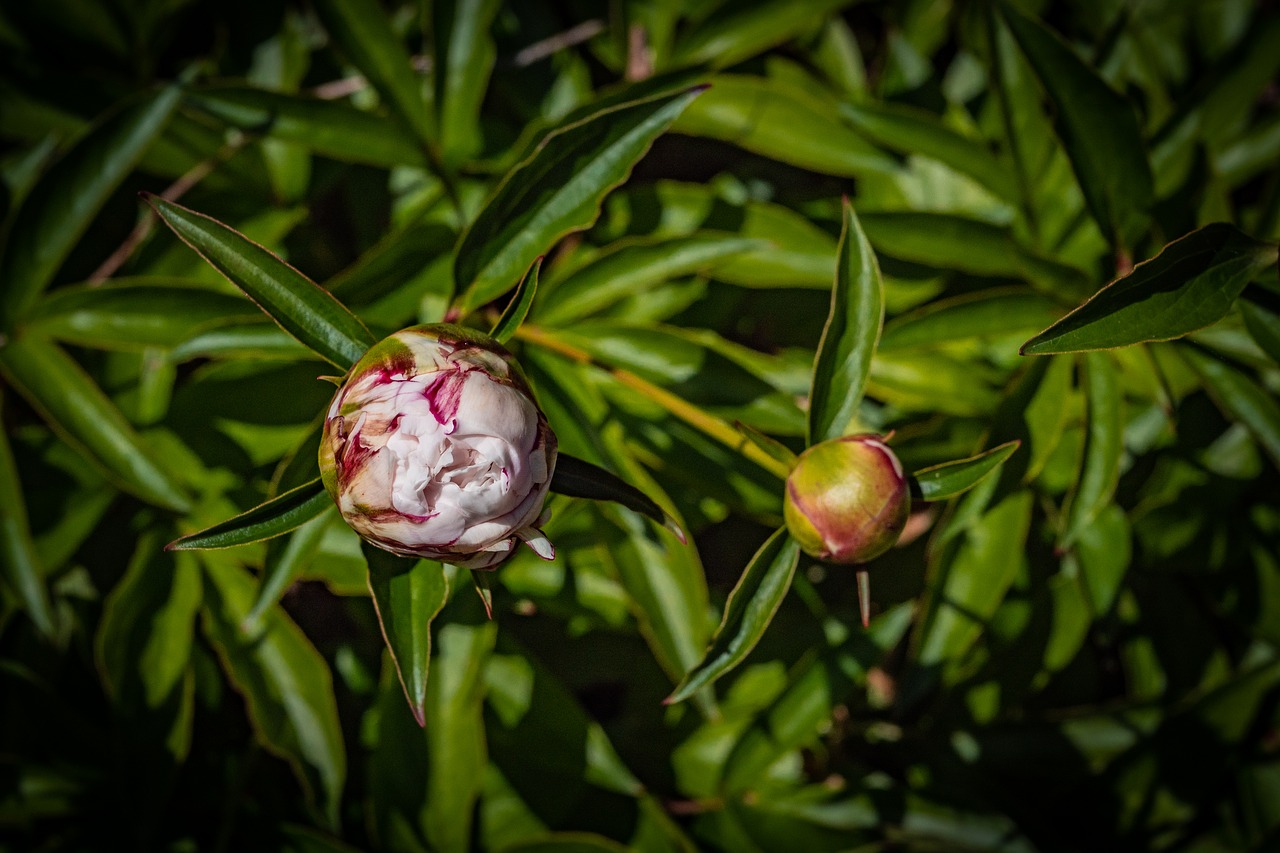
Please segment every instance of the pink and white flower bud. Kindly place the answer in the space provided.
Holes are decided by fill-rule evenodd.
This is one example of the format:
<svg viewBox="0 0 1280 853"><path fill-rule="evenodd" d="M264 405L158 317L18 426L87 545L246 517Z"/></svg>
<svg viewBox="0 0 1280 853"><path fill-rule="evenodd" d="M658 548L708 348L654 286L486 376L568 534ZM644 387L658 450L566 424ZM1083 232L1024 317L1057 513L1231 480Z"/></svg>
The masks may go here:
<svg viewBox="0 0 1280 853"><path fill-rule="evenodd" d="M900 537L910 511L910 495L906 477L897 456L875 435L855 435L823 442L808 449L799 458L787 481L784 502L784 517L789 531L808 555L836 564L864 564L887 551Z"/></svg>
<svg viewBox="0 0 1280 853"><path fill-rule="evenodd" d="M557 442L511 354L488 336L445 323L406 328L377 343L354 367L332 401L324 427L319 456L322 480L348 524L370 543L402 556L429 558L473 569L491 569L507 557L521 539L545 559L553 558L552 545L537 527L557 457Z"/></svg>

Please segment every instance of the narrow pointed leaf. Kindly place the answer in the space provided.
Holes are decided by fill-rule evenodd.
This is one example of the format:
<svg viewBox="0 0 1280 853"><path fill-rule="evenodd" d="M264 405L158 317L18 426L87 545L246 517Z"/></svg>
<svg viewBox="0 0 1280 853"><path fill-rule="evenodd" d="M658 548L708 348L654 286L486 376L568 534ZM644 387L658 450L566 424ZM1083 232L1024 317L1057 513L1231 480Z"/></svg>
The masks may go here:
<svg viewBox="0 0 1280 853"><path fill-rule="evenodd" d="M1021 441L1013 440L997 446L973 457L932 466L916 471L911 475L913 497L924 501L937 501L947 499L963 493L976 485L992 473L1019 448Z"/></svg>
<svg viewBox="0 0 1280 853"><path fill-rule="evenodd" d="M154 196L148 196L147 201L178 236L230 281L239 287L277 323L299 341L333 364L345 370L355 363L376 340L359 319L329 293L275 255L231 228L209 217Z"/></svg>
<svg viewBox="0 0 1280 853"><path fill-rule="evenodd" d="M481 570L471 570L473 583L485 609L487 619L493 619L492 572Z"/></svg>
<svg viewBox="0 0 1280 853"><path fill-rule="evenodd" d="M1277 245L1254 240L1227 223L1211 223L1167 245L1157 256L1136 266L1130 274L1113 282L1050 327L1025 343L1020 351L1026 356L1114 348L1142 342L1170 340L1213 324L1226 315L1249 280L1260 271L1276 263Z"/></svg>
<svg viewBox="0 0 1280 853"><path fill-rule="evenodd" d="M397 119L425 145L430 144L433 136L432 121L422 94L422 80L412 66L409 53L395 33L387 13L376 0L321 0L314 5L323 25L339 48L377 91Z"/></svg>
<svg viewBox="0 0 1280 853"><path fill-rule="evenodd" d="M329 827L336 829L347 768L346 755L330 666L299 627L282 608L273 608L265 614L260 632L248 638L240 629L255 593L252 576L222 555L201 554L206 580L202 623L204 634L218 656L232 684L244 698L245 709L257 742L289 765L310 801L315 802Z"/></svg>
<svg viewBox="0 0 1280 853"><path fill-rule="evenodd" d="M610 107L551 133L529 157L509 172L460 242L453 272L464 310L480 306L511 287L537 256L544 254L564 235L591 225L599 215L599 206L606 193L624 181L652 143L705 87L698 87Z"/></svg>
<svg viewBox="0 0 1280 853"><path fill-rule="evenodd" d="M1107 353L1090 353L1084 356L1084 381L1088 415L1088 424L1083 464L1067 513L1067 526L1059 544L1064 547L1070 544L1091 525L1110 502L1119 480L1124 444L1123 394L1117 368Z"/></svg>
<svg viewBox="0 0 1280 853"><path fill-rule="evenodd" d="M3 555L4 581L17 595L32 622L43 637L52 638L55 632L55 622L39 556L31 533L24 494L20 483L7 433L0 433L0 555Z"/></svg>
<svg viewBox="0 0 1280 853"><path fill-rule="evenodd" d="M297 528L284 547L275 553L268 549L268 557L253 604L242 626L242 630L251 634L258 630L263 614L278 601L295 579L299 577L319 552L324 534L338 516L336 507L330 507Z"/></svg>
<svg viewBox="0 0 1280 853"><path fill-rule="evenodd" d="M543 259L540 255L526 273L499 319L490 332L490 336L501 343L506 343L515 333L528 314L537 290L540 270Z"/></svg>
<svg viewBox="0 0 1280 853"><path fill-rule="evenodd" d="M1276 312L1274 304L1266 304L1248 299L1246 293L1246 299L1239 301L1239 309L1247 330L1255 343L1269 355L1273 361L1280 365L1280 313Z"/></svg>
<svg viewBox="0 0 1280 853"><path fill-rule="evenodd" d="M448 599L449 588L443 565L435 561L401 558L362 541L361 546L369 567L368 584L384 638L412 712L420 727L426 724L427 687L431 645L431 623Z"/></svg>
<svg viewBox="0 0 1280 853"><path fill-rule="evenodd" d="M56 345L32 335L21 335L9 341L0 351L0 371L67 442L100 465L112 478L116 485L155 505L182 511L189 507L189 498L175 476L156 458L143 439L116 406L77 362Z"/></svg>
<svg viewBox="0 0 1280 853"><path fill-rule="evenodd" d="M1273 393L1246 374L1219 357L1195 348L1187 348L1181 351L1187 361L1203 380L1210 396L1223 412L1244 424L1250 431L1276 466L1280 469L1280 404Z"/></svg>
<svg viewBox="0 0 1280 853"><path fill-rule="evenodd" d="M496 58L496 45L490 31L495 17L502 4L496 0L442 0L431 4L432 28L435 63L432 76L435 87L435 105L443 160L448 165L455 165L479 153L484 142L480 120L481 107Z"/></svg>
<svg viewBox="0 0 1280 853"><path fill-rule="evenodd" d="M562 453L558 455L551 483L552 491L566 496L616 502L663 525L667 523L666 515L656 503L641 491L606 469L581 459Z"/></svg>
<svg viewBox="0 0 1280 853"><path fill-rule="evenodd" d="M808 424L808 442L810 446L842 435L857 412L880 334L884 316L883 287L875 254L862 230L851 205L846 201L844 205L844 220L829 314L815 359L810 397Z"/></svg>
<svg viewBox="0 0 1280 853"><path fill-rule="evenodd" d="M333 504L318 476L309 482L277 496L239 515L201 531L184 536L168 544L165 550L201 550L226 548L261 541L296 529L315 517Z"/></svg>
<svg viewBox="0 0 1280 853"><path fill-rule="evenodd" d="M179 100L179 88L171 86L113 113L79 140L36 184L15 216L0 263L0 313L4 318L0 325L8 327L27 310L50 281L106 201L162 131Z"/></svg>
<svg viewBox="0 0 1280 853"><path fill-rule="evenodd" d="M1153 194L1153 180L1136 115L1130 104L1080 59L1068 44L1043 25L1002 2L1002 16L1056 108L1056 127L1088 206L1104 235L1119 249L1130 247L1145 225Z"/></svg>
<svg viewBox="0 0 1280 853"><path fill-rule="evenodd" d="M750 443L789 469L794 468L798 457L790 448L769 436L741 422L735 422L734 426Z"/></svg>
<svg viewBox="0 0 1280 853"><path fill-rule="evenodd" d="M666 701L670 704L684 700L738 666L756 645L769 624L790 587L799 558L799 544L783 529L779 529L756 552L728 599L723 619L702 662L690 672Z"/></svg>

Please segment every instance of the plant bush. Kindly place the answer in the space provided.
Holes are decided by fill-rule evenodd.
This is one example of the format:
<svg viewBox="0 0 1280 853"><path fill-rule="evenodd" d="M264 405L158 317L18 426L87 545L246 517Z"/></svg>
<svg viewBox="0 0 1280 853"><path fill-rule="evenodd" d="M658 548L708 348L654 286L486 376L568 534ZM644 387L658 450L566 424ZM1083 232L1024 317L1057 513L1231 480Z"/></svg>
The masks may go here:
<svg viewBox="0 0 1280 853"><path fill-rule="evenodd" d="M1248 0L1193 4L965 2L436 2L82 3L0 4L0 215L0 414L2 838L12 849L429 850L1268 849L1280 840L1280 491L1280 292L1276 265L1280 220L1280 15ZM320 483L316 458L333 388L373 343L407 326L444 321L510 348L559 443L544 538L488 572L396 556L360 542ZM829 565L804 553L783 522L784 485L799 453L850 434L882 435L903 467L912 509L896 547L863 565Z"/></svg>

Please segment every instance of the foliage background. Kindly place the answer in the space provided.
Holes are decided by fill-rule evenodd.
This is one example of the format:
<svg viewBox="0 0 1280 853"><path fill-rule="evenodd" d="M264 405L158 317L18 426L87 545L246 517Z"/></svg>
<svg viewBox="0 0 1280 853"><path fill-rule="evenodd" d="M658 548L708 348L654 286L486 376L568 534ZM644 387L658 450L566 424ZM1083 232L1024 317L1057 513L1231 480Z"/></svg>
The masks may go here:
<svg viewBox="0 0 1280 853"><path fill-rule="evenodd" d="M1126 315L1096 327L1132 346L1024 357L1018 347L1108 281L1200 226L1226 221L1258 241L1280 237L1279 17L1270 2L1149 3L817 2L228 3L64 0L0 5L0 123L4 220L0 532L5 564L0 826L13 849L88 850L110 840L141 849L991 849L1266 849L1280 837L1278 503L1280 342L1274 252L1220 231L1200 232L1210 260L1181 257L1159 284L1199 295L1145 336ZM637 97L709 80L581 235L544 234L542 287L516 347L564 448L642 486L692 534L693 548L613 505L556 497L549 565L523 553L497 573L492 622L462 579L436 623L425 730L416 726L384 653L356 538L327 514L270 543L190 555L161 547L313 476L314 426L330 395L325 365L279 330L138 204L137 191L167 192L271 248L351 306L376 333L441 319L454 296L457 247L500 179L551 129ZM921 507L909 537L872 569L877 618L863 631L850 574L802 559L792 589L744 665L685 703L661 704L703 654L729 592L780 516L781 482L729 425L738 420L800 450L814 356L835 275L842 195L848 195L881 266L887 321L853 428L888 432L911 471L1020 438L1019 453L966 497ZM519 275L494 282L469 319L484 328Z"/></svg>

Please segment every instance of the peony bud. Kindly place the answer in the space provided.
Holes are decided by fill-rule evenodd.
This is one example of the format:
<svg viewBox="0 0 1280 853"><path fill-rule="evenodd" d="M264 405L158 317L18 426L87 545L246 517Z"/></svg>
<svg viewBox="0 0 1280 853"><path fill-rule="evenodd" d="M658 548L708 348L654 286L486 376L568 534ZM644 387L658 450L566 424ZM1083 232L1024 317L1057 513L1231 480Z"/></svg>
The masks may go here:
<svg viewBox="0 0 1280 853"><path fill-rule="evenodd" d="M855 435L823 442L810 448L801 455L787 480L784 504L784 517L789 531L808 555L837 564L860 564L868 562L888 550L899 538L910 510L910 496L902 466L892 451L877 436Z"/></svg>
<svg viewBox="0 0 1280 853"><path fill-rule="evenodd" d="M491 569L509 555L520 538L546 560L554 556L551 544L537 527L556 461L557 442L511 354L488 336L445 323L406 328L377 343L354 367L332 401L325 424L318 458L322 479L348 524L370 543L399 555L434 559L473 569Z"/></svg>

